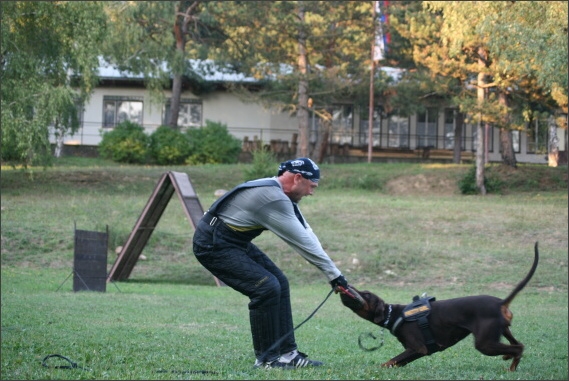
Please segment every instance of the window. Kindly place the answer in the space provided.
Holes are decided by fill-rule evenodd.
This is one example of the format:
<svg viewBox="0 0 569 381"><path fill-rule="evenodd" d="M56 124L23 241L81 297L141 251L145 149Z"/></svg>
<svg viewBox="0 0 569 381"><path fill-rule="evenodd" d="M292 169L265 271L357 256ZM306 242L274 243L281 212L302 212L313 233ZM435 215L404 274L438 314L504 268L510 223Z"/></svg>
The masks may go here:
<svg viewBox="0 0 569 381"><path fill-rule="evenodd" d="M444 130L444 149L454 149L455 135L454 137L457 121L458 111L455 109L449 109L445 109ZM466 126L463 122L462 129L461 150L465 150L466 132Z"/></svg>
<svg viewBox="0 0 569 381"><path fill-rule="evenodd" d="M486 125L482 127L482 132L485 133L486 137L485 141L486 145L486 148L488 152L493 152L494 129L494 128L489 125ZM478 142L478 127L477 125L473 125L473 143L472 150L475 151L477 150Z"/></svg>
<svg viewBox="0 0 569 381"><path fill-rule="evenodd" d="M548 151L547 145L548 137L547 120L540 120L536 118L533 122L528 124L527 129L527 153L540 154L546 154Z"/></svg>
<svg viewBox="0 0 569 381"><path fill-rule="evenodd" d="M518 130L512 130L511 133L512 137L512 141L513 151L516 153L520 153L520 131Z"/></svg>
<svg viewBox="0 0 569 381"><path fill-rule="evenodd" d="M202 119L203 109L201 100L191 99L180 99L180 108L178 118L178 126L191 127L198 127L202 125ZM168 99L164 107L163 113L162 124L166 125L170 122L171 108L171 99Z"/></svg>
<svg viewBox="0 0 569 381"><path fill-rule="evenodd" d="M352 140L353 120L353 105L334 105L332 108L332 133L331 140L333 143L344 144L353 144Z"/></svg>
<svg viewBox="0 0 569 381"><path fill-rule="evenodd" d="M127 120L142 125L143 119L143 98L140 97L105 96L103 100L103 128L112 128L122 122Z"/></svg>
<svg viewBox="0 0 569 381"><path fill-rule="evenodd" d="M395 115L389 116L388 125L388 147L409 148L409 118Z"/></svg>
<svg viewBox="0 0 569 381"><path fill-rule="evenodd" d="M372 135L372 147L379 147L381 144L381 109L379 106L375 106L373 114ZM360 115L360 120L359 145L364 146L368 146L369 130L369 107L367 108L361 108L361 110L366 112Z"/></svg>
<svg viewBox="0 0 569 381"><path fill-rule="evenodd" d="M437 139L437 129L438 109L434 108L428 108L426 111L417 113L417 147L420 148L428 147L435 148Z"/></svg>

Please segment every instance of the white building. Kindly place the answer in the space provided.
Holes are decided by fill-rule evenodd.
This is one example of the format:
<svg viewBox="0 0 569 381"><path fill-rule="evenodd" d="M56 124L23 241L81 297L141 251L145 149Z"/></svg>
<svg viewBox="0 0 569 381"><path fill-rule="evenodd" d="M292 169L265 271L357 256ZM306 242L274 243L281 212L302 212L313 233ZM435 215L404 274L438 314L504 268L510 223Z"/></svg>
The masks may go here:
<svg viewBox="0 0 569 381"><path fill-rule="evenodd" d="M264 108L258 104L246 102L226 89L225 82L248 82L254 85L255 80L232 74L216 73L203 75L204 80L215 86L215 90L196 95L189 91L188 86L183 87L179 127L201 127L208 120L225 124L229 132L241 140L259 141L263 144L279 142L281 147L293 142L298 129L298 121L295 115ZM164 91L166 101L163 105L151 101L150 92L145 88L143 77L121 72L103 63L99 71L100 81L82 112L80 128L75 134L64 138L64 145L68 150L74 146L94 149L102 139L102 133L111 130L118 123L127 119L142 125L149 135L161 125L166 124L169 108L170 91ZM379 120L377 111L374 116L373 137L373 157L413 158L426 159L446 158L451 159L454 142L454 128L456 121L456 110L442 106L438 108L429 108L424 112L408 117L393 116ZM336 156L366 157L368 148L368 111L347 102L332 106L334 118L328 154ZM512 131L517 162L546 164L548 140L546 121L540 121L530 132ZM472 159L476 144L476 126L464 125L461 145L463 159ZM488 162L500 162L499 141L499 129L489 128L487 134ZM567 130L558 128L559 151L566 151ZM311 142L315 142L319 123L318 118L312 116Z"/></svg>

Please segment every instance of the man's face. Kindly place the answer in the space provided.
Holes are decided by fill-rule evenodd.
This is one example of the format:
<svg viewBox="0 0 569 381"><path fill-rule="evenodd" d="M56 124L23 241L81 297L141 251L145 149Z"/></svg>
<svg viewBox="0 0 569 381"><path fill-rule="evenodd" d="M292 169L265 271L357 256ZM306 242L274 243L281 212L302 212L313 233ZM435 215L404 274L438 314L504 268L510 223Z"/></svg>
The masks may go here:
<svg viewBox="0 0 569 381"><path fill-rule="evenodd" d="M294 174L294 181L290 191L287 195L288 195L291 200L298 203L304 196L308 196L313 195L314 191L318 187L318 183L316 183L310 180L305 178L300 174Z"/></svg>

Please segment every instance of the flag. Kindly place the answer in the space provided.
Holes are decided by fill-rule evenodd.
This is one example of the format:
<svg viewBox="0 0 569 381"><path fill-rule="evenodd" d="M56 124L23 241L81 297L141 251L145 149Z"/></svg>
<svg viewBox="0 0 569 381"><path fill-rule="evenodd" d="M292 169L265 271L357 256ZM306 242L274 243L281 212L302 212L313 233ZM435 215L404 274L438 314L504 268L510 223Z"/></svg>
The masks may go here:
<svg viewBox="0 0 569 381"><path fill-rule="evenodd" d="M388 25L389 23L389 16L387 12L388 7L389 5L389 1L385 0L387 1L383 1L384 11L381 15L381 19L382 25ZM384 34L384 52L386 53L388 50L388 45L390 44L391 40L391 36L389 32L388 32Z"/></svg>
<svg viewBox="0 0 569 381"><path fill-rule="evenodd" d="M379 1L374 1L374 13L376 18L374 21L376 24L374 40L373 53L373 60L378 61L384 59L385 55L385 42L383 33L382 22L382 16Z"/></svg>

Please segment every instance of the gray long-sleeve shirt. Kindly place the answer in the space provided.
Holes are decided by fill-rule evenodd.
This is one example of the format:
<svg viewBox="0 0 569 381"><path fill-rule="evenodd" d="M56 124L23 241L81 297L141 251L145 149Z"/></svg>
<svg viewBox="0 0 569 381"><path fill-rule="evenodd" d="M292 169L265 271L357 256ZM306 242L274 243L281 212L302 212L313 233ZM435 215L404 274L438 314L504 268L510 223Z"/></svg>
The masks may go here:
<svg viewBox="0 0 569 381"><path fill-rule="evenodd" d="M264 186L244 189L238 192L232 199L227 201L217 213L221 220L231 228L238 231L244 231L263 227L273 232L298 252L304 258L323 272L330 282L342 274L324 250L320 242L307 222L304 227L294 213L292 202L284 192L281 186Z"/></svg>

